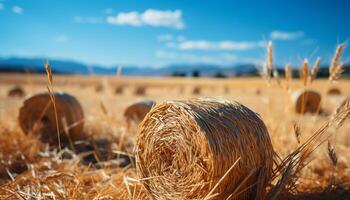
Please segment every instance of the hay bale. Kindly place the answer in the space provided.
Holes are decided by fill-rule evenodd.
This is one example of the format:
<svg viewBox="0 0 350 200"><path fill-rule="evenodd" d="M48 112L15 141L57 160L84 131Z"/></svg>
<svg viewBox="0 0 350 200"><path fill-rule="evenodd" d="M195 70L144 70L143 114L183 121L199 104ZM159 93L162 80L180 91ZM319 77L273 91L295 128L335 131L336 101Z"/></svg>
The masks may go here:
<svg viewBox="0 0 350 200"><path fill-rule="evenodd" d="M98 92L103 92L104 90L104 88L103 84L99 84L95 86L95 91Z"/></svg>
<svg viewBox="0 0 350 200"><path fill-rule="evenodd" d="M140 96L142 96L146 94L146 87L142 86L139 86L135 88L134 94Z"/></svg>
<svg viewBox="0 0 350 200"><path fill-rule="evenodd" d="M124 90L124 87L123 86L119 86L115 88L115 94L123 94Z"/></svg>
<svg viewBox="0 0 350 200"><path fill-rule="evenodd" d="M341 95L342 94L340 90L341 89L339 89L335 87L331 88L327 91L328 96L329 95Z"/></svg>
<svg viewBox="0 0 350 200"><path fill-rule="evenodd" d="M57 145L58 143L55 115L54 107L48 93L41 93L30 97L25 100L19 112L19 124L25 134L29 134L30 133L38 136L42 142L52 145ZM63 146L69 145L70 140L75 141L85 139L85 136L83 132L83 122L84 116L82 107L76 98L66 93L54 93L58 119L58 124L60 132L60 139Z"/></svg>
<svg viewBox="0 0 350 200"><path fill-rule="evenodd" d="M194 95L200 95L201 93L201 88L199 87L194 87L192 93Z"/></svg>
<svg viewBox="0 0 350 200"><path fill-rule="evenodd" d="M299 114L310 113L318 113L316 112L320 111L321 96L318 92L311 90L305 90L301 89L294 92L293 92L292 96L292 100L294 108L294 111Z"/></svg>
<svg viewBox="0 0 350 200"><path fill-rule="evenodd" d="M147 99L143 100L139 100L135 102L134 102L127 107L124 112L124 116L126 120L128 125L132 122L130 121L134 121L138 123L144 119L144 118L151 109L155 104L155 101Z"/></svg>
<svg viewBox="0 0 350 200"><path fill-rule="evenodd" d="M25 96L25 92L23 88L20 86L15 86L11 88L10 89L8 92L8 97L21 97Z"/></svg>
<svg viewBox="0 0 350 200"><path fill-rule="evenodd" d="M268 132L263 122L257 114L239 103L215 99L201 98L184 101L167 101L154 107L139 126L136 148L136 158L138 171L143 184L153 199L203 199L234 163L239 158L238 164L232 169L214 191L220 194L213 199L226 199L240 186L237 192L243 192L235 198L229 199L262 199L265 195L265 190L271 175L273 163L273 149ZM246 177L247 181L243 182ZM252 172L251 176L247 177Z"/></svg>

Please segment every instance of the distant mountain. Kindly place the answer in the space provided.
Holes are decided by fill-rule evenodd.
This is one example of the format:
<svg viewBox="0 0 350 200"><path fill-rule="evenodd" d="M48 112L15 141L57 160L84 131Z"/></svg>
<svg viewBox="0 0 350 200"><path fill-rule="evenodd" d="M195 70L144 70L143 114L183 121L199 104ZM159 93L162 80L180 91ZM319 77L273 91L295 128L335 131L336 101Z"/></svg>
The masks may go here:
<svg viewBox="0 0 350 200"><path fill-rule="evenodd" d="M196 74L200 76L213 76L217 77L238 76L258 76L258 66L251 64L242 64L230 66L225 66L205 64L175 64L159 68L149 67L127 66L123 66L122 73L123 75L136 76L191 76ZM51 59L49 61L54 73L59 74L87 74L110 75L116 74L117 68L98 65L90 66L86 64L74 61ZM13 57L11 58L0 58L0 72L18 72L45 73L44 64L45 58L25 58ZM328 69L324 67L319 70L319 77L328 77ZM350 69L348 65L343 75L346 77L350 77ZM278 69L280 74L283 74L283 68ZM294 75L298 75L297 69L294 69Z"/></svg>
<svg viewBox="0 0 350 200"><path fill-rule="evenodd" d="M223 66L203 64L178 64L176 65L171 65L160 68L147 67L127 66L123 66L122 74L126 75L161 76L173 75L175 73L181 73L190 76L194 71L198 71L201 76L211 76L220 73L224 74L227 76L232 76L256 73L256 66L251 64L231 66ZM91 66L75 61L70 61L50 59L49 62L54 73L65 74L104 74L106 75L115 74L117 70L116 67L110 67L95 65ZM22 72L43 73L45 72L44 65L45 59L41 58L23 58L14 57L10 58L0 58L0 72Z"/></svg>

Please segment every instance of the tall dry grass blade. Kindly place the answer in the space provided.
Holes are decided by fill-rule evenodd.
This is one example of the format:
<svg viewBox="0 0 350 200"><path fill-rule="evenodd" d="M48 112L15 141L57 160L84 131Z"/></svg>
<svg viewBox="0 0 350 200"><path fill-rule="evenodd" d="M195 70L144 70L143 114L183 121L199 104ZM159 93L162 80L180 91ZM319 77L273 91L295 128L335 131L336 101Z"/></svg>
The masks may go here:
<svg viewBox="0 0 350 200"><path fill-rule="evenodd" d="M272 187L267 199L271 200L277 198L280 193L287 192L294 187L299 177L298 175L304 167L308 165L307 159L309 159L312 153L322 144L327 141L330 136L326 131L334 124L340 124L337 122L344 121L350 112L350 106L346 106L337 113L331 118L322 126L311 135L313 136L310 137L294 151L281 161L279 162L274 170L272 181L278 177L280 177L276 185Z"/></svg>
<svg viewBox="0 0 350 200"><path fill-rule="evenodd" d="M344 62L337 65L337 66L333 68L332 72L329 77L329 81L333 82L339 79L341 75L345 70L346 63Z"/></svg>
<svg viewBox="0 0 350 200"><path fill-rule="evenodd" d="M310 73L310 83L311 83L317 78L317 74L320 68L320 58L318 57L313 66Z"/></svg>
<svg viewBox="0 0 350 200"><path fill-rule="evenodd" d="M293 121L292 123L293 123L294 134L296 138L298 143L300 144L300 139L301 135L300 126L296 123L298 122Z"/></svg>
<svg viewBox="0 0 350 200"><path fill-rule="evenodd" d="M268 42L267 51L267 68L271 71L273 68L273 48L272 41L270 41Z"/></svg>
<svg viewBox="0 0 350 200"><path fill-rule="evenodd" d="M331 161L333 166L335 167L337 165L338 161L338 157L334 148L331 144L329 140L327 145L328 155Z"/></svg>
<svg viewBox="0 0 350 200"><path fill-rule="evenodd" d="M329 73L330 75L333 74L335 69L339 64L340 59L342 55L343 51L345 47L345 45L343 44L339 44L336 49L335 53L332 59L331 63L329 67Z"/></svg>
<svg viewBox="0 0 350 200"><path fill-rule="evenodd" d="M48 62L48 60L45 64L45 67L48 79L49 85L47 86L48 92L54 108L55 117L56 127L58 143L58 147L60 151L61 149L60 133L59 126L58 117L56 103L54 94L53 83L53 76L51 68Z"/></svg>
<svg viewBox="0 0 350 200"><path fill-rule="evenodd" d="M264 80L265 79L269 85L270 83L272 73L273 65L273 46L271 41L269 41L267 47L267 55L266 60L265 62L262 70L261 73L260 73Z"/></svg>
<svg viewBox="0 0 350 200"><path fill-rule="evenodd" d="M286 89L289 90L290 88L290 84L293 77L292 74L292 68L290 64L287 64L284 69L285 75L286 85Z"/></svg>
<svg viewBox="0 0 350 200"><path fill-rule="evenodd" d="M304 60L302 64L302 66L300 70L300 77L304 84L305 87L307 84L309 74L308 61L309 60L305 59Z"/></svg>

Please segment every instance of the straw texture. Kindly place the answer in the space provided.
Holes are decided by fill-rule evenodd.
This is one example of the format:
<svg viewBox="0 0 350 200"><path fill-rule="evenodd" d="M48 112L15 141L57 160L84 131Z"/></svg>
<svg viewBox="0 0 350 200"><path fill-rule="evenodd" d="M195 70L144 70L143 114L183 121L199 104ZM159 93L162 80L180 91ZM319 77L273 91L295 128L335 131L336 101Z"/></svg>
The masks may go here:
<svg viewBox="0 0 350 200"><path fill-rule="evenodd" d="M271 175L273 160L273 149L267 129L258 115L246 107L236 102L209 98L202 98L183 101L167 101L154 107L139 126L136 148L137 152L137 169L142 182L152 199L262 199L265 194L265 190ZM238 159L240 159L230 172L228 171ZM228 173L220 183L217 182L228 172ZM209 198L210 193L214 195Z"/></svg>
<svg viewBox="0 0 350 200"><path fill-rule="evenodd" d="M48 93L41 93L30 97L25 100L19 112L19 124L25 134L31 133L37 135L41 141L54 145L58 144L54 109L50 97ZM60 132L60 137L62 144L68 144L69 140L74 141L86 138L83 132L83 121L84 117L83 110L77 99L69 94L63 93L54 93L57 110L59 130Z"/></svg>
<svg viewBox="0 0 350 200"><path fill-rule="evenodd" d="M319 93L315 91L311 90L306 90L303 89L293 92L292 97L292 99L294 107L294 111L299 114L310 113L316 113L321 110L320 109L321 97Z"/></svg>

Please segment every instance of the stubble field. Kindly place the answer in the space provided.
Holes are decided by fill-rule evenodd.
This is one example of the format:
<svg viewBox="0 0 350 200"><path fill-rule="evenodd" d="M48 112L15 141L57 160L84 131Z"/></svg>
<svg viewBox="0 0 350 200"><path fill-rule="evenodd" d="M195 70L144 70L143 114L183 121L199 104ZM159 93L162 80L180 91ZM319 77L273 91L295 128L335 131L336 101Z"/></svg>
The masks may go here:
<svg viewBox="0 0 350 200"><path fill-rule="evenodd" d="M133 159L137 128L138 123L133 123L128 127L122 113L128 105L138 99L151 99L159 103L166 100L183 99L202 97L217 97L240 102L260 115L268 130L274 150L280 158L284 158L296 149L319 129L332 115L342 98L350 95L350 81L340 79L335 83L331 83L327 80L318 79L306 88L318 91L322 97L320 113L312 115L307 113L302 115L294 113L294 104L291 99L291 94L295 91L304 87L302 80L292 80L287 90L285 80L281 80L281 87L274 81L269 84L261 78L232 78L228 79L190 78L108 77L86 76L62 76L53 74L53 92L63 91L76 97L82 106L84 113L84 132L91 143L102 141L109 145L94 145L93 151L76 153L72 150L65 149L61 150L53 149L42 143L35 136L24 134L18 123L19 110L25 98L36 93L47 92L48 81L46 75L16 75L0 74L0 199L147 199L147 193L137 175ZM288 192L277 197L281 199L350 199L350 124L348 118L340 129L330 127L326 132L327 140L313 152L307 160L308 164L298 173L294 188L288 188ZM16 85L21 86L25 92L25 97L8 97L8 91ZM338 158L336 163L332 162L327 145L328 140ZM334 86L341 91L342 95L330 95L326 92ZM295 135L295 124L299 127L300 136ZM124 159L124 164L120 164L121 155L130 159ZM134 93L138 88L142 88L144 93ZM121 87L122 91L116 93L116 89ZM192 92L197 88L197 93Z"/></svg>

